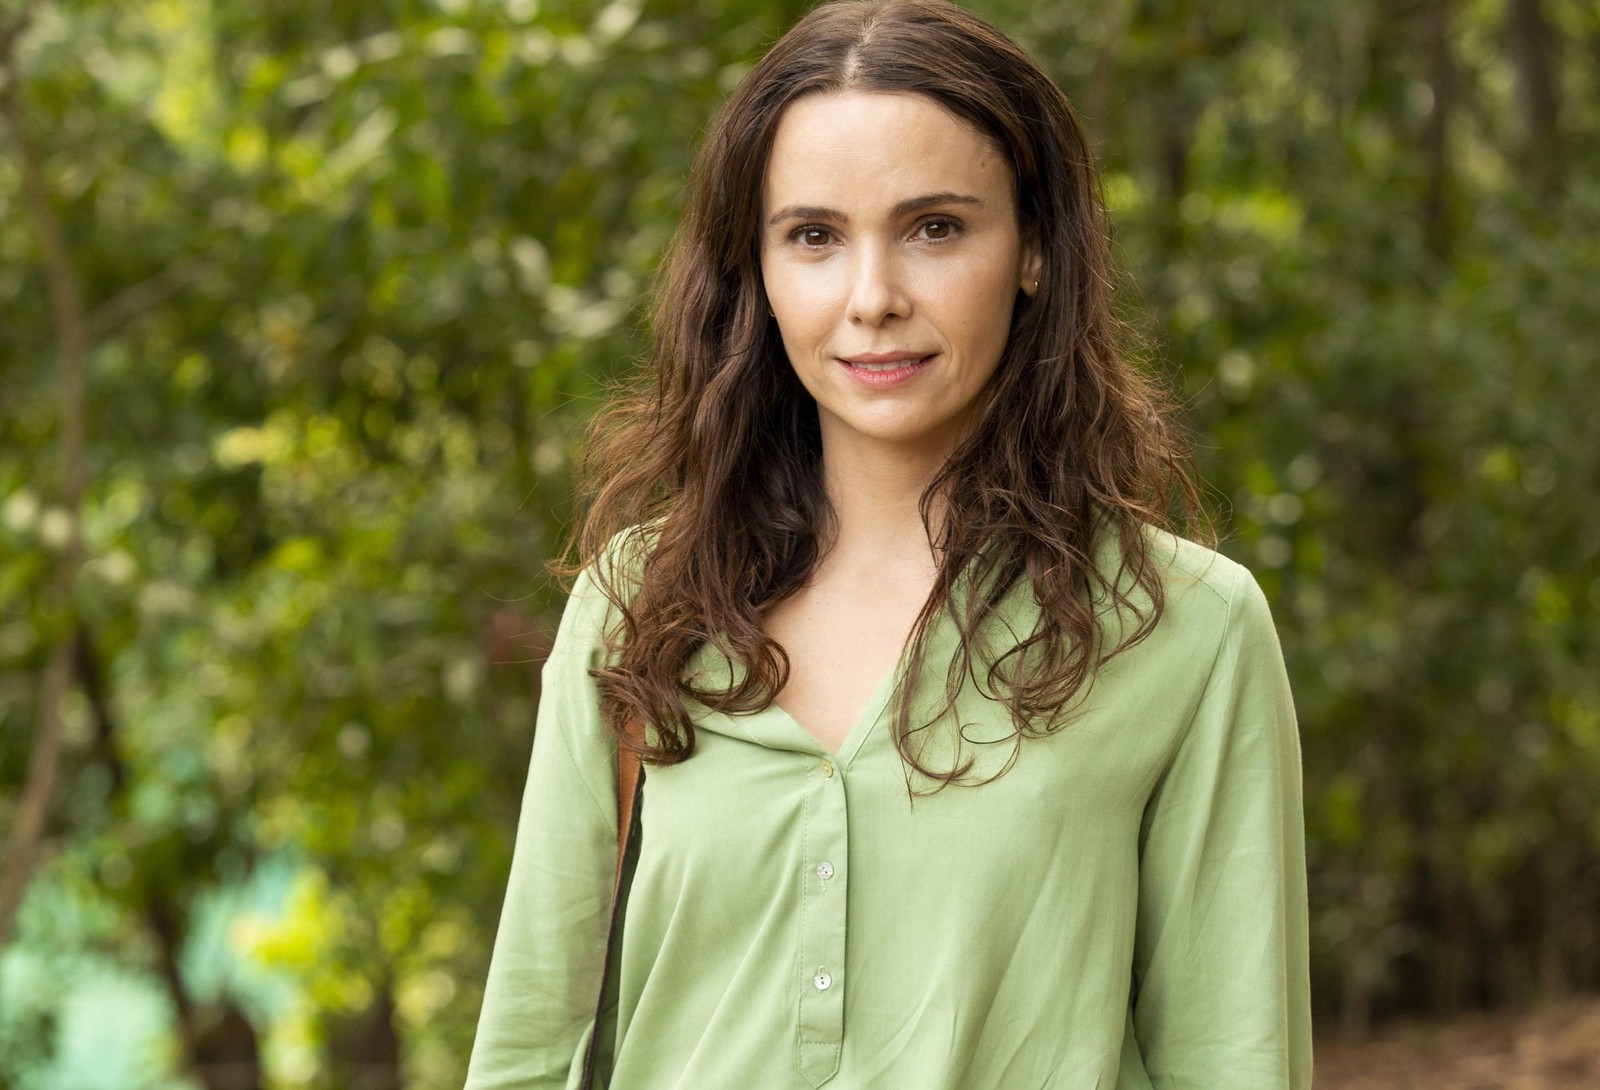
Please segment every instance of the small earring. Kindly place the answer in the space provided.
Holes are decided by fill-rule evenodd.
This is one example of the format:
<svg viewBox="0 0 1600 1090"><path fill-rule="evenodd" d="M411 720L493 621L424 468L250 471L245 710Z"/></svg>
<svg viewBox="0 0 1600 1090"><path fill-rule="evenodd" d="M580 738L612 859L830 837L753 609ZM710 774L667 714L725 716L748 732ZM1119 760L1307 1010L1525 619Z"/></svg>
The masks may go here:
<svg viewBox="0 0 1600 1090"><path fill-rule="evenodd" d="M1040 282L1039 278L1035 278L1033 285L1034 291L1037 292L1039 288Z"/></svg>

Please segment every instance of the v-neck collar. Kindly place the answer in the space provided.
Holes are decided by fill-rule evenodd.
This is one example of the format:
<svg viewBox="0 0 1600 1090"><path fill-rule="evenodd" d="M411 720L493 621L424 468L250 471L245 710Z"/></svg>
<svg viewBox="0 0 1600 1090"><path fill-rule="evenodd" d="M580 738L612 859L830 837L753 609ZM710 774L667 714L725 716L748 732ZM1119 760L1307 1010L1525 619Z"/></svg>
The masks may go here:
<svg viewBox="0 0 1600 1090"><path fill-rule="evenodd" d="M901 654L884 678L879 682L852 724L837 752L832 751L775 700L762 714L775 714L787 720L797 734L809 742L820 755L832 757L838 765L848 768L867 737L882 719L887 709L905 665L906 650L902 648Z"/></svg>
<svg viewBox="0 0 1600 1090"><path fill-rule="evenodd" d="M696 726L708 727L721 733L735 733L767 748L790 750L829 758L847 769L886 712L905 664L904 648L900 657L875 689L858 714L837 752L831 751L775 700L762 710L748 713L726 713L701 705ZM743 680L746 670L708 644L695 653L687 673L700 675L701 682L718 688L737 685Z"/></svg>
<svg viewBox="0 0 1600 1090"><path fill-rule="evenodd" d="M775 700L762 710L749 713L725 713L700 705L696 724L707 726L719 733L736 734L764 747L802 752L831 759L837 765L847 769L885 717L906 669L909 647L902 647L899 657L862 708L836 753L830 750ZM685 675L699 675L702 684L714 688L732 687L742 682L747 670L707 643L697 650L686 668ZM946 604L934 614L927 633L923 670L933 663L945 661L954 649L950 641L956 638L956 629ZM971 575L967 571L957 577L958 590Z"/></svg>

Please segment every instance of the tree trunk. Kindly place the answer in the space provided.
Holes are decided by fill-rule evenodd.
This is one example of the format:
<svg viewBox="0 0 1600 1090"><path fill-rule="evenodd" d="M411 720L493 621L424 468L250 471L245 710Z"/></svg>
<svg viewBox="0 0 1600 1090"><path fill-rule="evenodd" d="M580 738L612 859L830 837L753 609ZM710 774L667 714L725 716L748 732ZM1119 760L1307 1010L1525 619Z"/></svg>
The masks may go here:
<svg viewBox="0 0 1600 1090"><path fill-rule="evenodd" d="M229 1002L223 1008L220 1014L197 1038L195 1068L205 1090L260 1090L262 1083L262 1067L258 1034L253 1025L236 1004Z"/></svg>
<svg viewBox="0 0 1600 1090"><path fill-rule="evenodd" d="M330 1021L328 1028L328 1062L332 1085L342 1090L400 1090L403 1085L400 1051L401 1045L396 1026L392 981L386 976L376 984L374 1001L366 1009Z"/></svg>
<svg viewBox="0 0 1600 1090"><path fill-rule="evenodd" d="M1427 54L1428 80L1433 99L1423 136L1423 147L1426 163L1426 182L1422 213L1426 239L1431 250L1442 259L1448 256L1452 243L1450 196L1451 187L1449 130L1459 91L1449 39L1450 25L1449 0L1429 0L1423 11L1425 45Z"/></svg>
<svg viewBox="0 0 1600 1090"><path fill-rule="evenodd" d="M8 943L16 915L39 858L59 769L62 741L61 707L72 681L77 623L72 594L83 559L80 519L86 474L86 374L90 339L77 279L54 212L41 165L27 134L15 50L31 8L0 28L0 101L21 178L26 215L37 237L46 274L58 348L61 379L61 502L68 518L68 536L57 557L48 608L61 622L44 672L27 775L8 834L6 857L0 864L0 951Z"/></svg>
<svg viewBox="0 0 1600 1090"><path fill-rule="evenodd" d="M1521 152L1526 174L1534 190L1543 197L1551 197L1562 182L1561 97L1559 74L1559 40L1552 30L1540 0L1509 0L1508 25L1510 50L1516 73L1518 102L1524 117Z"/></svg>
<svg viewBox="0 0 1600 1090"><path fill-rule="evenodd" d="M1112 95L1115 85L1119 57L1127 32L1134 6L1133 2L1124 2L1117 5L1104 19L1104 36L1096 51L1094 64L1087 81L1082 103L1081 116L1089 136L1091 146L1098 154L1103 147L1108 129Z"/></svg>

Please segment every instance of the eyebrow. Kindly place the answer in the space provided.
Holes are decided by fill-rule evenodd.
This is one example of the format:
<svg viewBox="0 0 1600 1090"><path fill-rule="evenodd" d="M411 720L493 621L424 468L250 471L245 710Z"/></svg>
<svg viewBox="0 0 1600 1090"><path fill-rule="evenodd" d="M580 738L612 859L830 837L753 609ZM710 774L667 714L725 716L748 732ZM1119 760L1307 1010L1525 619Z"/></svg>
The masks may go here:
<svg viewBox="0 0 1600 1090"><path fill-rule="evenodd" d="M952 205L981 206L985 203L979 196L948 191L941 191L905 199L895 204L891 212L892 218L897 218L932 207ZM849 218L840 211L823 206L791 205L780 210L767 221L771 227L785 221L795 219L846 222Z"/></svg>

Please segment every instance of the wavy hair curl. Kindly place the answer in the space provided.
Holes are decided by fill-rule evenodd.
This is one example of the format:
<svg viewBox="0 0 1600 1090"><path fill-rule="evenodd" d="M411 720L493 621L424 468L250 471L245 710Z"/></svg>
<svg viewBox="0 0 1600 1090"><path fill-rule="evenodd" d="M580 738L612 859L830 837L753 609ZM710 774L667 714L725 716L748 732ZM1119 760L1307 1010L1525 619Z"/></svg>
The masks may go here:
<svg viewBox="0 0 1600 1090"><path fill-rule="evenodd" d="M761 611L802 588L826 547L833 514L823 488L817 408L789 364L769 313L758 260L765 169L782 112L801 96L844 90L924 94L992 140L1011 164L1020 229L1042 255L1039 291L1018 297L1006 350L965 435L921 497L921 512L938 560L937 580L912 629L892 716L893 740L907 767L942 786L970 780L974 761L957 750L953 768L927 768L917 734L939 718L914 724L906 679L922 675L931 620L948 610L961 637L947 672L946 712L967 676L1010 710L1016 741L1060 727L1099 664L1147 636L1164 608L1163 586L1146 530L1197 510L1197 494L1167 397L1126 358L1129 332L1113 313L1109 226L1089 141L1066 96L1022 49L984 21L943 0L846 0L814 8L765 54L722 107L698 154L681 222L660 273L650 355L635 384L597 417L589 434L579 491L586 510L560 574L589 568L617 612L605 664L594 670L608 724L649 763L671 764L694 754L696 731L688 700L731 715L768 708L789 677L788 655L762 628ZM1039 605L1037 625L1020 643L981 663L979 632L1005 596L1024 579ZM743 669L726 688L703 689L685 673L692 657L708 643ZM1095 550L1103 532L1113 533L1121 559L1113 572L1096 565ZM1136 622L1108 629L1098 622L1105 609L1130 612ZM622 728L629 720L652 725L643 737Z"/></svg>

